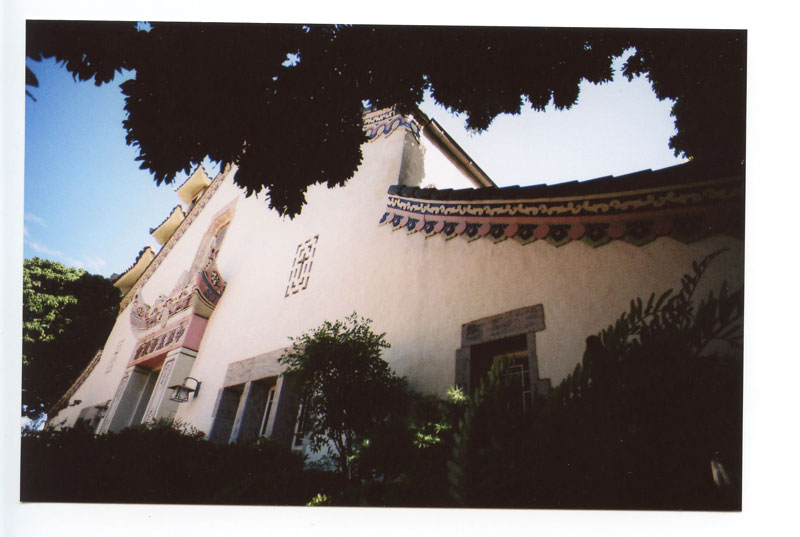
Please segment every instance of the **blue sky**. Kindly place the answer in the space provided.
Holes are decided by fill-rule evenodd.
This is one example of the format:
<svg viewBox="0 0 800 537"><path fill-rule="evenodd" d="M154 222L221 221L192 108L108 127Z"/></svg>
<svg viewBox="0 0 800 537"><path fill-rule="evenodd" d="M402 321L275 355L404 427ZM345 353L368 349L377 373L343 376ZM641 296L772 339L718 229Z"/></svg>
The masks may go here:
<svg viewBox="0 0 800 537"><path fill-rule="evenodd" d="M496 118L487 131L477 136L464 131L464 118L450 115L446 110L431 103L423 103L423 110L437 119L493 180L500 185L521 185L589 179L607 175L619 175L650 168L657 169L685 162L674 156L667 142L675 131L673 119L670 115L672 100L658 101L648 80L640 77L630 82L620 74L612 82L600 85L581 82L578 104L567 110L557 110L550 104L544 112L536 112L526 105L519 116L503 115ZM624 58L618 58L614 63L615 72L620 73Z"/></svg>
<svg viewBox="0 0 800 537"><path fill-rule="evenodd" d="M25 118L24 257L44 257L106 276L126 270L146 244L156 245L148 230L159 224L179 201L173 189L179 184L156 186L149 172L138 169L137 150L125 144L123 100L118 84L133 74L120 74L115 81L97 88L92 82L77 82L54 61L29 62L39 80L39 87L31 89L37 101L26 99ZM627 173L649 168L655 169L679 163L666 144L675 130L668 101L658 102L645 78L628 81L619 75L612 84L596 85L582 83L579 103L570 110L535 112L527 106L521 116L500 116L485 133L473 134L464 130L464 120L427 101L422 108L438 120L498 185L549 183ZM206 169L212 175L219 169L207 162Z"/></svg>
<svg viewBox="0 0 800 537"><path fill-rule="evenodd" d="M24 257L41 256L106 276L123 271L132 263L141 248L152 242L148 229L157 226L178 202L173 185L157 187L148 172L138 169L136 149L125 144L123 100L118 84L132 74L120 75L113 83L97 87L91 82L75 82L67 72L53 61L29 62L39 79L39 88L31 88L36 100L26 99L24 242Z"/></svg>

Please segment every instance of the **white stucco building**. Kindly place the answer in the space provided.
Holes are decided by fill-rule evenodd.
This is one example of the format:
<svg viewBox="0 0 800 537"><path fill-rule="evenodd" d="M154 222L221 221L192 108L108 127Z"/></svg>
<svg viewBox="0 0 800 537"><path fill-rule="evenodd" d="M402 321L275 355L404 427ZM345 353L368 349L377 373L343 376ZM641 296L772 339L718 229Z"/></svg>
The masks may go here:
<svg viewBox="0 0 800 537"><path fill-rule="evenodd" d="M300 448L303 440L296 435L297 399L284 388L277 359L294 337L329 320L340 319L354 312L372 319L375 332L385 332L390 345L384 359L417 390L441 395L454 383L472 387L498 355L510 355L527 377L530 391L543 391L564 378L582 358L586 337L603 329L628 308L631 299L676 287L693 262L724 248L704 278L700 297L726 280L732 289L743 285L744 245L743 239L744 177L716 177L698 173L691 165L565 184L498 188L436 124L420 113L415 120L382 110L367 114L363 164L345 187L329 189L323 185L310 188L303 213L293 219L281 218L260 199L246 197L231 179L236 170L230 167L211 180L200 167L177 191L181 203L150 233L162 245L158 253L147 247L116 283L123 293L119 316L103 348L51 413L50 424L73 426L80 418L102 433L160 417L176 417L206 432L213 441L247 440L264 434ZM188 376L200 382L200 389L182 403L171 400L170 386L182 384Z"/></svg>

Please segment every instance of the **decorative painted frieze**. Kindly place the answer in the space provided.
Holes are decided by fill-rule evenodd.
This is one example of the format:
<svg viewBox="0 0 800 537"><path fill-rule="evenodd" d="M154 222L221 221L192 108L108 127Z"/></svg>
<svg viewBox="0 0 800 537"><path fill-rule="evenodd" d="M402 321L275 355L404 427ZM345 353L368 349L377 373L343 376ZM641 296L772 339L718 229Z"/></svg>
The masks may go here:
<svg viewBox="0 0 800 537"><path fill-rule="evenodd" d="M413 117L409 116L403 116L392 109L385 109L376 112L372 112L365 114L363 122L365 131L368 141L372 141L382 136L387 137L398 129L402 127L406 129L414 135L417 140L419 140L421 130L419 125Z"/></svg>
<svg viewBox="0 0 800 537"><path fill-rule="evenodd" d="M215 265L212 265L205 268L196 276L196 281L194 289L197 300L195 302L195 309L196 313L208 317L215 308L226 286L226 282L222 278Z"/></svg>
<svg viewBox="0 0 800 537"><path fill-rule="evenodd" d="M485 237L496 243L511 238L523 244L543 239L557 247L574 240L581 240L593 246L600 246L612 240L623 240L640 246L660 236L668 235L686 243L714 233L741 235L743 227L744 185L740 177L726 179L612 192L602 192L615 184L613 178L588 181L578 185L579 195L547 196L548 187L521 188L517 187L444 191L396 186L390 187L386 209L379 222L396 230L404 229L409 233L420 233L425 236L442 235L446 239L461 237L469 241ZM554 184L553 191L566 190ZM529 198L524 195L532 192L539 195ZM625 185L634 182L628 175Z"/></svg>
<svg viewBox="0 0 800 537"><path fill-rule="evenodd" d="M216 251L212 250L207 263L200 271L195 274L190 283L176 291L171 296L164 298L159 298L152 307L145 304L141 299L138 293L134 296L130 316L132 326L139 331L146 331L157 326L164 326L172 319L191 308L194 313L207 318L211 315L224 291L226 284L215 266Z"/></svg>
<svg viewBox="0 0 800 537"><path fill-rule="evenodd" d="M172 325L156 333L145 338L139 342L135 349L129 365L137 365L147 361L152 358L157 356L164 355L171 350L181 347L191 318L187 317L180 322Z"/></svg>

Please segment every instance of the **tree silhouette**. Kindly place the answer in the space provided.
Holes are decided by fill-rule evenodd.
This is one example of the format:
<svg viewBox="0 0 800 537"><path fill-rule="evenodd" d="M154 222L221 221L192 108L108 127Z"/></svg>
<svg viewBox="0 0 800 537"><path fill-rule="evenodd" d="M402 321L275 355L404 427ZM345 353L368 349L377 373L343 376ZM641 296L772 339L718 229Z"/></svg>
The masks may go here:
<svg viewBox="0 0 800 537"><path fill-rule="evenodd" d="M745 31L646 30L403 26L367 26L159 23L146 26L131 22L28 21L27 56L34 60L55 57L78 79L107 84L121 70L135 70L135 78L120 84L125 98L127 143L138 148L141 168L151 171L157 184L173 182L178 172L187 171L205 158L238 165L235 181L248 195L266 190L271 208L291 217L301 212L307 188L312 184L342 185L353 175L361 160L363 106L392 107L403 113L412 112L429 90L436 101L452 111L466 113L468 128L484 130L499 113L518 114L524 104L542 111L551 101L558 110L576 104L582 79L598 84L612 79L612 60L630 48L637 49L622 70L627 77L647 75L660 99L673 98L677 133L669 142L674 151L722 173L740 169L744 160L745 78ZM36 86L36 78L29 69L28 85Z"/></svg>

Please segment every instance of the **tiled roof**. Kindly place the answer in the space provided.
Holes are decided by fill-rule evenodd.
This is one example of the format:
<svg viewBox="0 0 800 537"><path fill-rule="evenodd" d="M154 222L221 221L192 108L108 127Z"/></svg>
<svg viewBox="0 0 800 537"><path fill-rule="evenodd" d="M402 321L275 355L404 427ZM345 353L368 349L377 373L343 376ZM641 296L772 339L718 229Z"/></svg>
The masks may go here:
<svg viewBox="0 0 800 537"><path fill-rule="evenodd" d="M511 237L524 244L543 239L558 246L579 238L596 247L615 239L623 239L636 244L643 244L659 236L668 235L683 241L692 241L712 233L742 234L744 209L744 174L716 177L691 163L655 171L647 170L616 177L608 177L550 185L491 187L472 189L442 190L394 185L389 188L386 211L381 219L381 224L391 224L393 229L405 228L409 233L421 232L426 236L441 234L448 239L460 236L469 240L486 237L498 242Z"/></svg>
<svg viewBox="0 0 800 537"><path fill-rule="evenodd" d="M116 283L132 270L133 270L142 258L147 252L149 249L152 254L152 248L148 245L143 247L137 255L132 265L115 278L114 277L112 283Z"/></svg>
<svg viewBox="0 0 800 537"><path fill-rule="evenodd" d="M695 169L692 162L653 171L649 169L619 176L607 176L581 181L573 181L549 185L543 184L524 186L493 187L437 190L432 188L411 187L400 185L389 186L388 194L412 198L450 201L455 200L473 201L478 200L511 200L582 196L648 189L685 184L692 184L708 181L709 176L700 169Z"/></svg>
<svg viewBox="0 0 800 537"><path fill-rule="evenodd" d="M162 226L178 211L181 213L181 218L185 217L185 212L180 204L175 206L169 214L163 220L163 221L153 228L150 228L149 233L152 234L158 230Z"/></svg>

